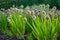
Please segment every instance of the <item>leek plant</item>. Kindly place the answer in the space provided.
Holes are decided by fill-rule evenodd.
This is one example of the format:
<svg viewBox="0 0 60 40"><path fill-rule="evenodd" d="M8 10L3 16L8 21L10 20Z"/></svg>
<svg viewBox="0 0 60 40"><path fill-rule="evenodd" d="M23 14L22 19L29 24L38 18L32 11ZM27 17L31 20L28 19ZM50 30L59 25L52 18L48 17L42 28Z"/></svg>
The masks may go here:
<svg viewBox="0 0 60 40"><path fill-rule="evenodd" d="M59 35L60 37L60 16L58 16L58 21L59 19L58 23L59 21L58 26L58 27L57 31L58 29L57 33L58 35L57 36L57 40L59 40L60 39Z"/></svg>
<svg viewBox="0 0 60 40"><path fill-rule="evenodd" d="M27 33L27 40L34 40L34 38L32 34L33 33L29 33L28 35Z"/></svg>
<svg viewBox="0 0 60 40"><path fill-rule="evenodd" d="M39 40L55 40L54 37L57 32L58 24L58 17L56 18L54 13L56 13L54 11L50 12L53 14L50 16L49 15L50 19L47 19L47 15L46 17L47 13L47 11L46 13L43 9L43 11L41 11L39 16L36 16L36 18L32 18L32 22L31 23L27 22L27 23L29 26L30 27L31 27L33 35Z"/></svg>
<svg viewBox="0 0 60 40"><path fill-rule="evenodd" d="M27 37L27 40L35 40L36 37L36 40L56 40L57 38L56 37L58 33L59 35L60 30L59 32L60 24L60 16L56 16L55 12L56 14L55 10L56 12L56 7L55 7L51 9L49 9L49 5L45 5L43 4L38 6L35 5L33 9L28 6L24 9L23 10L23 6L19 9L15 8L11 8L8 16L7 16L2 12L0 10L0 30L4 31L7 35L15 35L17 37L22 38Z"/></svg>
<svg viewBox="0 0 60 40"><path fill-rule="evenodd" d="M0 11L0 30L4 33L8 35L12 35L11 31L10 31L8 26L7 15L3 12Z"/></svg>
<svg viewBox="0 0 60 40"><path fill-rule="evenodd" d="M5 31L7 27L7 18L5 13L0 11L0 30Z"/></svg>
<svg viewBox="0 0 60 40"><path fill-rule="evenodd" d="M0 11L0 30L6 30L7 25L7 21L6 16L3 12Z"/></svg>
<svg viewBox="0 0 60 40"><path fill-rule="evenodd" d="M20 12L22 10L18 10L20 11L18 12L16 11L11 11L11 13L9 17L8 16L8 20L10 27L10 31L11 29L12 34L18 37L24 38L25 28L25 22L24 17L25 19L24 15L20 14L23 12Z"/></svg>

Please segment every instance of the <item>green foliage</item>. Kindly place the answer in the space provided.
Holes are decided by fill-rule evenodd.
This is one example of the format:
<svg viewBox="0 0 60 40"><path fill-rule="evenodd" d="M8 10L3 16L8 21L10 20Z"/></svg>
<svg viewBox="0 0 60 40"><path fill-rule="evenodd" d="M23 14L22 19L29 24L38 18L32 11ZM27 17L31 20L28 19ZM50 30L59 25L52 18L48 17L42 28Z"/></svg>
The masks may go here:
<svg viewBox="0 0 60 40"><path fill-rule="evenodd" d="M10 29L12 33L13 34L18 37L18 36L22 38L24 37L25 29L25 24L24 17L25 19L24 15L21 15L21 11L19 9L19 12L13 11L12 9L10 16L9 15L8 20L10 27Z"/></svg>
<svg viewBox="0 0 60 40"><path fill-rule="evenodd" d="M29 22L26 23L31 27L33 35L39 40L54 40L54 37L57 31L59 21L58 23L58 16L56 19L55 12L54 10L49 10L53 12L45 11L44 12L45 8L45 6L43 5L39 5L42 6L42 7L39 7L42 9L39 16L36 16L36 18L32 18L32 22L31 23ZM49 13L48 12L53 14L50 16L50 19L47 19L47 14ZM30 18L30 20L31 20L31 19ZM44 6L44 7L43 7L43 6Z"/></svg>
<svg viewBox="0 0 60 40"><path fill-rule="evenodd" d="M27 36L27 40L33 40L32 32L31 34L30 32Z"/></svg>
<svg viewBox="0 0 60 40"><path fill-rule="evenodd" d="M60 6L60 0L57 0L57 6Z"/></svg>
<svg viewBox="0 0 60 40"><path fill-rule="evenodd" d="M3 14L5 13L0 11L0 30L4 31L5 29L6 31L7 25L7 19L6 14Z"/></svg>
<svg viewBox="0 0 60 40"><path fill-rule="evenodd" d="M3 12L0 11L0 30L7 34L8 35L12 35L11 31L9 29L7 18L7 15Z"/></svg>
<svg viewBox="0 0 60 40"><path fill-rule="evenodd" d="M57 31L58 29L57 33L58 33L57 39L60 40L59 36L60 38L60 15L58 18L59 22L58 25L58 27Z"/></svg>
<svg viewBox="0 0 60 40"><path fill-rule="evenodd" d="M51 7L54 6L60 7L60 0L0 0L0 8L7 8L5 9L12 7L13 5L18 6L22 5L26 6L29 5L30 6L34 4L50 4Z"/></svg>

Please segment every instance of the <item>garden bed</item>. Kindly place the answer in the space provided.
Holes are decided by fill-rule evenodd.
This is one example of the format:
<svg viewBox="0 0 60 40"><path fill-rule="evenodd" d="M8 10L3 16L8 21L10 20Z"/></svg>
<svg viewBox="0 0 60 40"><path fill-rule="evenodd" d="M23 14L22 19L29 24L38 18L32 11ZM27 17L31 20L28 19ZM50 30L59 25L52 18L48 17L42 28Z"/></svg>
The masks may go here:
<svg viewBox="0 0 60 40"><path fill-rule="evenodd" d="M35 5L31 7L28 7L28 6L25 8L23 8L23 6L19 8L21 9L15 8L11 8L7 10L4 10L4 8L2 13L0 10L0 31L1 29L0 34L0 40L57 40L58 36L58 33L60 36L59 32L60 33L59 29L60 27L60 11L55 9L57 8L55 7L54 6L51 10L49 7L49 5L44 5L44 4L37 6Z"/></svg>

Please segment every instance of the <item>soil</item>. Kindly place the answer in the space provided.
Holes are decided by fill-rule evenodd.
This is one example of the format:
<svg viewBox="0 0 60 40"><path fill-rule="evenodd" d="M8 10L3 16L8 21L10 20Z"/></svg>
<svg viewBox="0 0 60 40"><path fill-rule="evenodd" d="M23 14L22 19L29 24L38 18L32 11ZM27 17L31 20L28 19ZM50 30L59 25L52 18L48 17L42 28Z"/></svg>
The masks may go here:
<svg viewBox="0 0 60 40"><path fill-rule="evenodd" d="M0 32L0 40L22 40L24 39L19 39L13 35L12 36L8 36L1 31Z"/></svg>

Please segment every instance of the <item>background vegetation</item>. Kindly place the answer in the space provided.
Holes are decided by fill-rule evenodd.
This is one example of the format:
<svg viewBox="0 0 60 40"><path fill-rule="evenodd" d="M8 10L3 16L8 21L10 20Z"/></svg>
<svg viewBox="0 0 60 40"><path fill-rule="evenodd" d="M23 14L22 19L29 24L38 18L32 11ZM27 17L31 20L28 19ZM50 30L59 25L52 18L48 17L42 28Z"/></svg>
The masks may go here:
<svg viewBox="0 0 60 40"><path fill-rule="evenodd" d="M22 5L26 6L29 5L30 6L34 4L50 4L52 6L50 7L56 6L58 9L60 6L60 2L59 4L60 0L0 0L0 8L9 8L13 5L17 6L15 5L19 6Z"/></svg>

